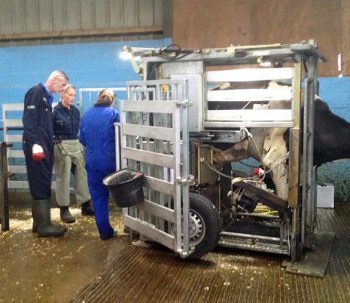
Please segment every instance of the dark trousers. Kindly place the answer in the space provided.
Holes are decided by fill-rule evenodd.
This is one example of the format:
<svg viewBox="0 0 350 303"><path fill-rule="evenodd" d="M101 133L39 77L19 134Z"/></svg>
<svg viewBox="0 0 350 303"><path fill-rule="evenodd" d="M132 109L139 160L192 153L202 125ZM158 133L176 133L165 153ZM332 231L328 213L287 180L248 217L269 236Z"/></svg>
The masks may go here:
<svg viewBox="0 0 350 303"><path fill-rule="evenodd" d="M50 199L51 193L52 170L53 168L53 148L48 148L43 146L45 157L42 161L32 161L32 145L27 142L23 142L23 150L25 155L25 159L27 171L27 176L29 184L30 191L32 196L34 200L43 200Z"/></svg>

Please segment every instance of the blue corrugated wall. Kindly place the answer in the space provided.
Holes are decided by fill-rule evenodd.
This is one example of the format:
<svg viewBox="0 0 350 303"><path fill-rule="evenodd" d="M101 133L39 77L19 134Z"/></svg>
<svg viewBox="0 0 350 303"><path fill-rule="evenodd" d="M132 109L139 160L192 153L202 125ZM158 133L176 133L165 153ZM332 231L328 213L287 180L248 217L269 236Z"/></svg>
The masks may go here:
<svg viewBox="0 0 350 303"><path fill-rule="evenodd" d="M32 86L38 83L46 80L51 71L58 69L64 70L68 75L71 81L77 88L98 87L114 87L125 86L125 81L139 79L138 75L132 70L130 63L119 58L119 53L124 45L144 47L164 47L171 43L171 39L163 39L161 40L132 41L74 44L48 45L32 46L0 47L0 99L1 103L23 102L23 97L26 91Z"/></svg>
<svg viewBox="0 0 350 303"><path fill-rule="evenodd" d="M23 97L26 91L33 85L45 80L51 71L55 69L61 69L67 72L71 81L77 88L96 87L114 87L125 86L125 81L139 79L132 69L129 62L120 60L118 54L124 45L144 47L162 47L171 44L171 39L157 40L89 43L79 44L45 45L31 46L0 47L0 103L14 103L23 102ZM350 121L350 77L334 78L320 78L320 95L329 105L336 114ZM319 169L319 180L336 184L336 201L350 201L350 161L339 161L341 162L324 165Z"/></svg>

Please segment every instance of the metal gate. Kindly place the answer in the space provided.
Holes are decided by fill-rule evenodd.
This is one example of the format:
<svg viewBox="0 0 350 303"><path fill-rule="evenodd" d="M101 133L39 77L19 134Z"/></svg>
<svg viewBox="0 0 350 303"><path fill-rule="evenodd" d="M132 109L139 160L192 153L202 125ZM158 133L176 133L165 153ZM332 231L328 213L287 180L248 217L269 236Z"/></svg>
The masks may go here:
<svg viewBox="0 0 350 303"><path fill-rule="evenodd" d="M189 206L189 185L190 181L188 157L189 149L188 143L187 112L189 106L187 84L187 80L161 80L157 81L137 81L128 83L128 100L121 102L121 168L130 168L142 171L146 179L144 189L145 201L134 207L123 209L124 225L144 236L154 240L175 251L182 257L188 256L192 250L189 244L188 220Z"/></svg>

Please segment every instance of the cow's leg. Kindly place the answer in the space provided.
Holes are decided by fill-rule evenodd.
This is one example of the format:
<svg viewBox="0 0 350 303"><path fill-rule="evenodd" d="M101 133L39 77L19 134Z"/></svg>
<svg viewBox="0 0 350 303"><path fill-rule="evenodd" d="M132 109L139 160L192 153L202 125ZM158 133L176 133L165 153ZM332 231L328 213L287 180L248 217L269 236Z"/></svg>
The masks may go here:
<svg viewBox="0 0 350 303"><path fill-rule="evenodd" d="M280 161L286 156L287 152L287 146L285 140L283 140L283 136L279 136L272 139L270 137L266 138L266 141L264 146L264 150L267 151L264 155L262 161L264 165L267 169L273 168L272 171L272 178L276 188L277 194L281 199L288 200L288 168L286 162L287 161L283 161L279 164Z"/></svg>

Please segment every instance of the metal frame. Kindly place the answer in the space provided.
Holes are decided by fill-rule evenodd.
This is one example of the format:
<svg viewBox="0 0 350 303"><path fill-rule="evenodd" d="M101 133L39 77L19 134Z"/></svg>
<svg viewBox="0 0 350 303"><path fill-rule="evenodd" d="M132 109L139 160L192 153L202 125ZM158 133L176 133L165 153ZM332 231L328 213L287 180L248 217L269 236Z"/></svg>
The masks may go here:
<svg viewBox="0 0 350 303"><path fill-rule="evenodd" d="M286 218L278 222L280 226L280 238L266 237L252 234L228 233L223 231L220 243L225 246L242 248L290 255L294 261L298 259L303 248L312 246L314 229L316 222L316 209L314 179L314 175L312 171L313 161L313 103L317 78L317 63L326 59L319 52L316 43L311 40L303 43L284 45L278 44L270 45L231 47L218 49L198 50L186 51L184 56L179 59L166 57L162 57L164 50L158 49L153 49L148 52L143 49L141 54L134 52L135 55L143 55L144 80L152 79L154 69L162 66L161 72L158 71L157 79L169 77L188 79L186 75L198 74L202 78L198 83L202 86L194 85L198 91L197 98L191 101L196 105L188 112L192 119L199 119L194 123L190 124L190 132L220 133L224 138L226 129L245 127L290 127L289 185L288 204L292 214L291 218ZM223 98L225 102L234 102L238 100L291 100L291 109L283 111L279 110L270 117L271 110L260 118L263 112L254 110L243 112L222 111L220 112L208 110L208 102L215 101L216 97ZM213 82L228 81L277 80L290 80L292 85L292 90L283 92L283 96L271 89L251 91L243 90L227 93L215 93L209 92L208 83ZM274 63L286 63L293 67L264 69L263 68L225 71L207 71L208 67L225 65L236 66L262 63L267 61ZM302 101L304 105L304 114L303 143L300 138L301 123L300 116ZM305 78L303 96L301 91L303 78ZM302 186L302 195L299 194L300 181ZM303 160L300 156L301 146L303 150ZM303 72L303 65L308 69ZM286 115L280 120L281 114ZM305 165L301 166L301 159Z"/></svg>
<svg viewBox="0 0 350 303"><path fill-rule="evenodd" d="M134 207L123 210L124 225L146 237L153 239L178 253L183 257L188 256L193 249L189 244L188 219L189 205L189 164L187 155L189 151L187 121L187 109L189 104L187 98L187 82L183 80L161 80L157 81L136 81L128 83L128 100L121 103L121 154L122 168L127 167L143 171L146 179L144 191L146 197L144 202Z"/></svg>
<svg viewBox="0 0 350 303"><path fill-rule="evenodd" d="M83 113L85 112L84 105L86 98L84 98L85 93L88 97L88 101L89 107L92 107L97 98L93 99L93 94L95 94L99 93L102 89L106 89L104 88L80 88L79 91L79 100L77 100L75 105L79 108L81 113ZM123 92L127 91L127 88L125 87L110 87L112 88L108 88L116 93L118 99L118 92Z"/></svg>

